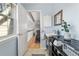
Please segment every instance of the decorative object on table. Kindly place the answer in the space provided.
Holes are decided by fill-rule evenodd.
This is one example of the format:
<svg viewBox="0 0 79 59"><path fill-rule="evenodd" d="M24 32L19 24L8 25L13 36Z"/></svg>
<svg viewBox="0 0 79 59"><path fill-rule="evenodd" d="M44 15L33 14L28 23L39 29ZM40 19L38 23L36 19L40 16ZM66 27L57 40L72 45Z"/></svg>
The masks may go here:
<svg viewBox="0 0 79 59"><path fill-rule="evenodd" d="M52 43L56 46L62 46L63 45L62 41L54 40L54 43Z"/></svg>
<svg viewBox="0 0 79 59"><path fill-rule="evenodd" d="M60 25L64 28L61 30L65 32L64 35L64 39L66 40L70 40L71 38L71 34L69 32L70 23L69 25L66 21L62 20L62 25Z"/></svg>
<svg viewBox="0 0 79 59"><path fill-rule="evenodd" d="M57 25L61 25L62 23L63 14L63 10L60 11L54 15L54 25L56 26Z"/></svg>
<svg viewBox="0 0 79 59"><path fill-rule="evenodd" d="M60 32L61 31L57 30L57 38L60 38Z"/></svg>

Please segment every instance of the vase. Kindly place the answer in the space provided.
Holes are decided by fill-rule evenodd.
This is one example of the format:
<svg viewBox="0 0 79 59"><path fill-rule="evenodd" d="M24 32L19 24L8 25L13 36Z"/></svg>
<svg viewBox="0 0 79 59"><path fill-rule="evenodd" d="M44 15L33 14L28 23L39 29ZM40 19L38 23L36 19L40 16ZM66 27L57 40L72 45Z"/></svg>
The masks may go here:
<svg viewBox="0 0 79 59"><path fill-rule="evenodd" d="M71 40L71 34L69 32L65 32L64 35L64 39L67 40Z"/></svg>

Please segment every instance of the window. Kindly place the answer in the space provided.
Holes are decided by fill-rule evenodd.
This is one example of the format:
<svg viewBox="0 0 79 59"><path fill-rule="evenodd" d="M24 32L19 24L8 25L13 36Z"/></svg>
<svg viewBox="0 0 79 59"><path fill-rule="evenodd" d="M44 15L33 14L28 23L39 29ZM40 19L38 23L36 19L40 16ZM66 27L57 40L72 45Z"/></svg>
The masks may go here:
<svg viewBox="0 0 79 59"><path fill-rule="evenodd" d="M7 8L8 7L8 3L0 3L0 12L1 12Z"/></svg>
<svg viewBox="0 0 79 59"><path fill-rule="evenodd" d="M7 10L5 10L5 13L1 15L4 15L4 16L2 16L0 15L0 37L8 36L8 35L13 33L13 19L11 18L11 12ZM1 7L5 7L6 4ZM4 10L2 12L4 11ZM4 14L6 14L4 15ZM7 8L8 9L8 8ZM6 15L6 16L5 16Z"/></svg>
<svg viewBox="0 0 79 59"><path fill-rule="evenodd" d="M8 32L11 30L9 29L13 30L10 25L13 25L11 23L11 19L8 19L8 20L4 22L4 23L0 25L0 37L6 36L12 33Z"/></svg>

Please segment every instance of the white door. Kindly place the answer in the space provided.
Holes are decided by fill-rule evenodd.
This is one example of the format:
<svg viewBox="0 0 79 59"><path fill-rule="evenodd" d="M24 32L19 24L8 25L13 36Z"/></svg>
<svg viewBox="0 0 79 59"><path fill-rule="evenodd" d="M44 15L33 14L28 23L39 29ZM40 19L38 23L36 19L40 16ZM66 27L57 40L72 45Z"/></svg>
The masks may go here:
<svg viewBox="0 0 79 59"><path fill-rule="evenodd" d="M26 34L27 30L27 13L23 6L20 4L18 4L18 28L19 26L18 31L19 31L18 34L19 34L18 41L18 55L20 56L24 55L26 47L26 42L27 44L26 40L27 42L27 32Z"/></svg>

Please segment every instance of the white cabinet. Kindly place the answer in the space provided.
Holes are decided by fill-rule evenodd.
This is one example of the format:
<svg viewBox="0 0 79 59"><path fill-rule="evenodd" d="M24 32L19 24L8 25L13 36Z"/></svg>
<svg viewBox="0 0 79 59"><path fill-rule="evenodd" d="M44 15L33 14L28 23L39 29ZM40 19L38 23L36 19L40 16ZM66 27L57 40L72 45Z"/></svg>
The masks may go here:
<svg viewBox="0 0 79 59"><path fill-rule="evenodd" d="M43 16L42 23L44 27L50 27L51 25L51 16Z"/></svg>
<svg viewBox="0 0 79 59"><path fill-rule="evenodd" d="M41 36L40 34L41 38L40 36L41 40L41 44L45 49L46 47L46 43L44 39L44 28L47 27L51 27L51 16L45 15L47 16L42 16L42 18L40 20L40 32Z"/></svg>

